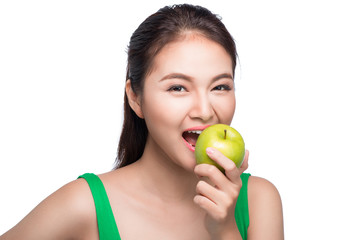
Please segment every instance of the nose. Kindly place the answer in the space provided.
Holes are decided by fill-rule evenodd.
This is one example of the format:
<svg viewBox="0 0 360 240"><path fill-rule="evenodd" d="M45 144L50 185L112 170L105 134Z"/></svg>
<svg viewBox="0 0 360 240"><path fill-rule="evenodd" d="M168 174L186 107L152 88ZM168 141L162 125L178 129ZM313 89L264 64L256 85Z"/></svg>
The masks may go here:
<svg viewBox="0 0 360 240"><path fill-rule="evenodd" d="M198 119L205 123L208 122L213 119L215 112L210 97L205 93L198 93L192 102L192 107L190 113L190 117L193 119Z"/></svg>

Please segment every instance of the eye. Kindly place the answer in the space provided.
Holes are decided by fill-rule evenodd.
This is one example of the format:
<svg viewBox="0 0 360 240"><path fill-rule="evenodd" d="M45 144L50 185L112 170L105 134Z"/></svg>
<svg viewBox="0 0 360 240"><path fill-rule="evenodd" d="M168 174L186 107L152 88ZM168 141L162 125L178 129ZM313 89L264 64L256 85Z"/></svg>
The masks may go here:
<svg viewBox="0 0 360 240"><path fill-rule="evenodd" d="M180 85L175 85L171 86L168 90L169 91L178 92L182 92L186 91L186 88Z"/></svg>
<svg viewBox="0 0 360 240"><path fill-rule="evenodd" d="M227 91L231 90L231 87L229 85L223 84L221 85L219 85L213 88L212 90L221 91Z"/></svg>

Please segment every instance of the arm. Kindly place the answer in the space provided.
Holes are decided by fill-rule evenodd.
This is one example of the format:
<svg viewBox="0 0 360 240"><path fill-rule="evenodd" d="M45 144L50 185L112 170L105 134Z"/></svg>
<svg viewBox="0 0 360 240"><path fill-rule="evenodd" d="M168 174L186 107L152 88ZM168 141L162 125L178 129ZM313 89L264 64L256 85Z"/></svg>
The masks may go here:
<svg viewBox="0 0 360 240"><path fill-rule="evenodd" d="M248 239L254 240L261 239L276 240L280 240L284 239L283 215L282 210L282 206L281 199L279 193L274 185L268 181L262 178L250 176L248 184L248 192L249 210L250 224L248 230Z"/></svg>
<svg viewBox="0 0 360 240"><path fill-rule="evenodd" d="M20 222L14 227L0 237L1 240L26 239L79 239L79 236L84 239L95 231L90 229L90 225L96 225L96 215L92 198L91 193L85 181L81 179L70 183L61 188L43 201L34 209Z"/></svg>

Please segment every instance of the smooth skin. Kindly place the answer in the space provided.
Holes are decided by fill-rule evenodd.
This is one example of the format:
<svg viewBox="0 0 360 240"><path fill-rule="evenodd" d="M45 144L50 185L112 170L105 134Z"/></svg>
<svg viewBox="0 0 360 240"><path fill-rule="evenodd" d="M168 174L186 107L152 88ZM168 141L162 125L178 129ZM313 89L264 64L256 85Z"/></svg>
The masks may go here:
<svg viewBox="0 0 360 240"><path fill-rule="evenodd" d="M198 33L188 32L184 37L165 46L154 59L153 65L145 80L143 95L133 93L128 80L125 86L130 105L138 116L145 119L149 130L149 134L143 155L137 162L114 171L99 175L105 186L114 214L120 235L123 240L154 239L242 239L238 231L234 216L236 201L242 185L240 175L247 169L249 154L247 150L243 165L239 168L216 149L208 148L207 152L210 157L225 169L225 175L212 165L204 164L196 165L195 156L183 142L182 133L192 127L221 123L230 125L235 109L234 82L230 57L220 45L207 39ZM98 234L95 209L90 190L84 179L78 179L66 185L47 198L41 203L15 227L0 237L1 240L26 239L98 239ZM248 183L248 191L250 222L248 233L248 240L264 239L284 239L281 199L275 186L263 178L251 176Z"/></svg>

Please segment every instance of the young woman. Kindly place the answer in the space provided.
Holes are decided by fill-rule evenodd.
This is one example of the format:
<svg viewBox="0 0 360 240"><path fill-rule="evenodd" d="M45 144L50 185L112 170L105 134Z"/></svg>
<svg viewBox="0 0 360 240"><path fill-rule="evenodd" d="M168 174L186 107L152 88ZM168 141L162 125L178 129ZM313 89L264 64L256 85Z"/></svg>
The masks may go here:
<svg viewBox="0 0 360 240"><path fill-rule="evenodd" d="M217 239L283 239L283 229L282 208L279 194L275 187L267 180L244 173L248 164L248 150L244 162L240 168L215 149L208 148L206 154L226 170L224 174L214 166L206 164L195 165L194 146L198 132L213 124L221 123L230 125L235 110L234 75L237 55L234 41L218 17L206 9L189 5L177 5L163 8L146 19L131 36L128 52L128 61L125 92L125 119L119 145L116 169L102 175L86 174L66 185L51 195L41 203L15 227L3 235L0 239L121 239Z"/></svg>

